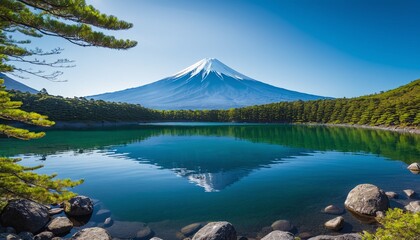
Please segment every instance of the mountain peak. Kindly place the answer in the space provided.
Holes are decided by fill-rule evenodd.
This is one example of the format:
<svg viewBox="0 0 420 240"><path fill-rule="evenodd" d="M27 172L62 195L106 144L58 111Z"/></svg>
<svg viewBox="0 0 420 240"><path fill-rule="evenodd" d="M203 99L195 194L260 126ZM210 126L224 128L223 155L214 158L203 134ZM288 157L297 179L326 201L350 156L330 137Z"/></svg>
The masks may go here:
<svg viewBox="0 0 420 240"><path fill-rule="evenodd" d="M234 70L215 58L205 58L201 60L179 72L172 76L174 78L178 78L186 76L193 77L199 74L201 74L202 79L204 79L212 72L219 76L221 79L224 76L228 76L234 78L238 80L242 80L246 79L251 81L252 79Z"/></svg>

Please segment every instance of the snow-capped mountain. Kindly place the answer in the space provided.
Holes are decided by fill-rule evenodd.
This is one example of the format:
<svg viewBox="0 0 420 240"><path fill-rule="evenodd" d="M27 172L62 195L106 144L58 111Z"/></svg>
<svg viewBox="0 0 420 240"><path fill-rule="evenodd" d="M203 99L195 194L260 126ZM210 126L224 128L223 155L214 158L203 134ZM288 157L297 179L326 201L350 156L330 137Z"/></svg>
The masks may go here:
<svg viewBox="0 0 420 240"><path fill-rule="evenodd" d="M6 90L17 90L22 92L37 93L38 91L30 87L15 80L9 77L4 74L0 73L0 79L3 79L4 81L4 85L6 88Z"/></svg>
<svg viewBox="0 0 420 240"><path fill-rule="evenodd" d="M284 101L307 100L312 100L319 99L324 97L292 91L277 87L255 80L240 73L232 69L216 59L212 58L206 58L175 74L167 78L142 86L115 92L101 94L87 97L90 98L116 102L123 102L139 104L149 108L166 110L181 109L226 109Z"/></svg>

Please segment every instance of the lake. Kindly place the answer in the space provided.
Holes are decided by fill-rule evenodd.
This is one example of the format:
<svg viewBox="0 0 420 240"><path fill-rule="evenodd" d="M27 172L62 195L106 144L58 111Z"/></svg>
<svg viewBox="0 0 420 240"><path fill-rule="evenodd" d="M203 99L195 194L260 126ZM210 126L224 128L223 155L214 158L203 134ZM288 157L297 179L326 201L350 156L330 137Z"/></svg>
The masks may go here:
<svg viewBox="0 0 420 240"><path fill-rule="evenodd" d="M104 129L74 130L49 130L43 139L26 141L0 138L0 155L23 158L22 164L27 166L44 165L38 172L43 173L58 173L59 178L85 179L84 183L73 190L78 193L95 199L95 213L100 209L109 209L115 224L108 229L115 237L125 238L146 224L154 231L155 235L164 239L176 239L177 231L189 223L223 220L233 223L240 235L255 237L262 234L264 228L279 219L289 219L299 232L310 232L314 234L331 233L323 227L324 222L334 217L320 212L326 205L335 204L342 207L348 192L359 183L372 183L387 191L396 191L401 199L391 201L391 206L401 206L408 201L402 191L408 187L420 193L420 175L413 174L406 169L407 165L420 160L420 136L377 130L335 127L296 125L241 124L188 123L166 123ZM347 222L342 232L350 232L373 229L373 225L362 224L347 211L343 216ZM95 214L85 226L95 226L104 219Z"/></svg>

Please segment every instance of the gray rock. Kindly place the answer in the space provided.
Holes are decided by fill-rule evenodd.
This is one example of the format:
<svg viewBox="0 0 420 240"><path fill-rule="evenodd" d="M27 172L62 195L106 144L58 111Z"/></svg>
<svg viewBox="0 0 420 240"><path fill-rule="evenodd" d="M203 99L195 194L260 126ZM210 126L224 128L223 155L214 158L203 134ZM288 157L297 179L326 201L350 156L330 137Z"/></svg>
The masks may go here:
<svg viewBox="0 0 420 240"><path fill-rule="evenodd" d="M55 237L50 240L64 240L60 237Z"/></svg>
<svg viewBox="0 0 420 240"><path fill-rule="evenodd" d="M219 222L211 222L206 225L197 232L192 239L193 240L236 240L237 238L236 230L235 229L231 223L223 221Z"/></svg>
<svg viewBox="0 0 420 240"><path fill-rule="evenodd" d="M22 240L18 235L11 233L1 233L0 236L0 240Z"/></svg>
<svg viewBox="0 0 420 240"><path fill-rule="evenodd" d="M19 232L26 231L34 233L38 232L48 223L49 219L48 209L44 206L35 202L23 199L17 200L11 200L3 210L1 218L3 225L12 227Z"/></svg>
<svg viewBox="0 0 420 240"><path fill-rule="evenodd" d="M388 198L384 192L384 191L380 189L376 186L371 184L361 184L358 185L350 191L344 203L347 209L357 214L368 216L376 216L376 211L386 211L389 206L389 202Z"/></svg>
<svg viewBox="0 0 420 240"><path fill-rule="evenodd" d="M410 189L407 189L402 191L407 195L407 197L411 198L415 196L415 194L416 194L414 190Z"/></svg>
<svg viewBox="0 0 420 240"><path fill-rule="evenodd" d="M283 231L276 230L274 231L273 231L261 239L262 240L292 240L294 239L294 235L292 233Z"/></svg>
<svg viewBox="0 0 420 240"><path fill-rule="evenodd" d="M420 172L420 163L413 163L411 164L406 168L411 171Z"/></svg>
<svg viewBox="0 0 420 240"><path fill-rule="evenodd" d="M386 192L385 193L389 199L397 199L398 198L398 194L394 192L390 191Z"/></svg>
<svg viewBox="0 0 420 240"><path fill-rule="evenodd" d="M196 233L202 226L202 224L200 223L194 223L189 225L188 225L184 227L181 230L181 232L184 236L188 236L187 237L192 235Z"/></svg>
<svg viewBox="0 0 420 240"><path fill-rule="evenodd" d="M21 232L18 234L21 239L24 240L33 240L34 236L32 233L28 232Z"/></svg>
<svg viewBox="0 0 420 240"><path fill-rule="evenodd" d="M66 213L70 216L84 216L92 214L93 210L93 204L90 198L83 196L76 196L65 203L65 207L64 209Z"/></svg>
<svg viewBox="0 0 420 240"><path fill-rule="evenodd" d="M295 227L287 220L278 220L271 224L271 226L272 230L276 230L288 232L293 231L291 230Z"/></svg>
<svg viewBox="0 0 420 240"><path fill-rule="evenodd" d="M420 212L420 201L414 201L410 202L407 206L406 204L405 209L411 212L416 213Z"/></svg>
<svg viewBox="0 0 420 240"><path fill-rule="evenodd" d="M108 233L105 229L96 227L92 227L94 228L86 228L74 234L70 239L71 240L112 240L111 236Z"/></svg>
<svg viewBox="0 0 420 240"><path fill-rule="evenodd" d="M56 217L58 218L54 218L47 226L47 230L52 232L55 235L61 235L69 232L73 227L73 223L66 217Z"/></svg>
<svg viewBox="0 0 420 240"><path fill-rule="evenodd" d="M54 234L53 233L48 231L43 231L45 232L42 232L34 236L34 240L51 240L54 236Z"/></svg>
<svg viewBox="0 0 420 240"><path fill-rule="evenodd" d="M106 218L104 222L104 226L107 227L111 226L113 223L113 221L111 217L107 217L109 218Z"/></svg>
<svg viewBox="0 0 420 240"><path fill-rule="evenodd" d="M137 232L136 234L136 238L139 239L148 239L152 234L152 230L147 226Z"/></svg>
<svg viewBox="0 0 420 240"><path fill-rule="evenodd" d="M344 213L344 210L341 208L334 205L330 205L326 207L325 206L324 212L328 214L339 215Z"/></svg>
<svg viewBox="0 0 420 240"><path fill-rule="evenodd" d="M325 222L324 226L328 229L332 230L337 231L343 228L344 222L344 218L340 216Z"/></svg>
<svg viewBox="0 0 420 240"><path fill-rule="evenodd" d="M63 208L52 208L54 209L50 209L49 212L50 215L54 215L62 213L64 210Z"/></svg>
<svg viewBox="0 0 420 240"><path fill-rule="evenodd" d="M156 237L152 237L154 238L150 238L150 240L163 240L163 239Z"/></svg>
<svg viewBox="0 0 420 240"><path fill-rule="evenodd" d="M359 234L355 233L350 233L352 234L346 234L333 236L329 235L321 235L307 239L310 240L362 240L362 238Z"/></svg>

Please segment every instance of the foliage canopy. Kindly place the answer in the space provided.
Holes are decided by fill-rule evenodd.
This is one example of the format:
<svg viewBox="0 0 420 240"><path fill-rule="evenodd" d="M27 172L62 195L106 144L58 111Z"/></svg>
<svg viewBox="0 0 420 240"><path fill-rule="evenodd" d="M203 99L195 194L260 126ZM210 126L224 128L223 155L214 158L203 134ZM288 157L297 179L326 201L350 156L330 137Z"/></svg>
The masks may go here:
<svg viewBox="0 0 420 240"><path fill-rule="evenodd" d="M120 39L105 34L99 30L118 30L131 28L132 24L121 20L111 15L102 14L92 6L86 4L85 0L1 0L0 5L0 73L13 73L17 72L30 74L51 80L55 80L62 72L58 71L48 74L40 70L32 70L28 68L21 68L15 65L16 62L31 64L39 66L62 67L69 67L70 60L60 59L53 61L45 60L46 56L62 53L61 47L46 51L37 48L29 49L24 46L31 43L30 39L19 40L15 38L22 35L27 37L38 38L45 36L55 36L65 39L74 44L85 47L94 46L118 49L127 49L133 47L137 44L135 41ZM52 203L62 201L75 195L66 189L81 184L82 181L76 181L55 179L56 175L43 175L32 172L43 166L29 167L24 167L18 164L20 159L0 158L0 210L10 198L25 198L45 203ZM51 126L55 123L45 116L34 112L28 112L20 109L22 102L11 100L9 93L5 91L2 78L0 81L0 119L4 121L11 121L40 126ZM0 134L25 140L43 137L44 133L36 133L23 129L11 126L10 124L0 123Z"/></svg>

